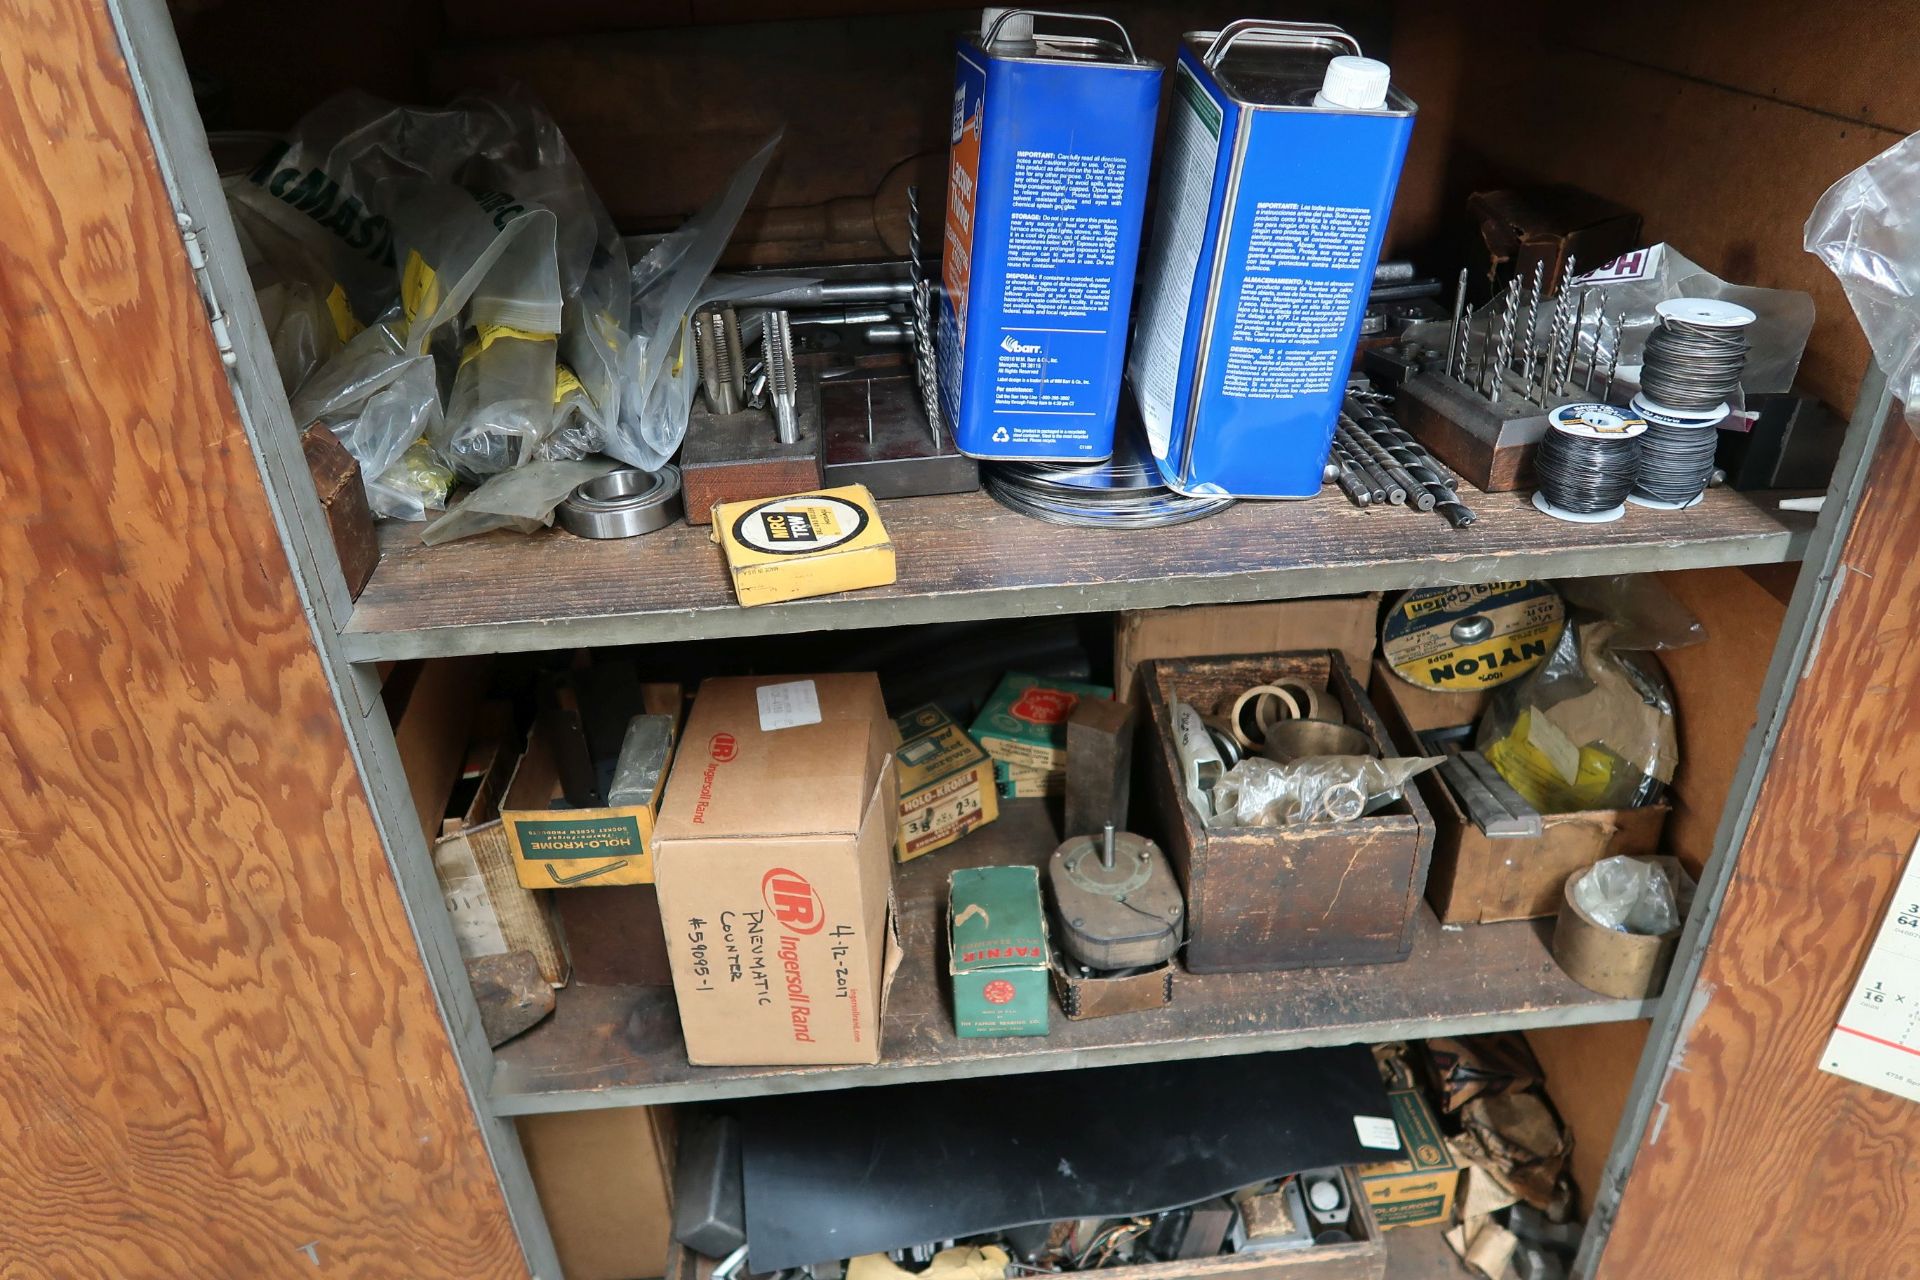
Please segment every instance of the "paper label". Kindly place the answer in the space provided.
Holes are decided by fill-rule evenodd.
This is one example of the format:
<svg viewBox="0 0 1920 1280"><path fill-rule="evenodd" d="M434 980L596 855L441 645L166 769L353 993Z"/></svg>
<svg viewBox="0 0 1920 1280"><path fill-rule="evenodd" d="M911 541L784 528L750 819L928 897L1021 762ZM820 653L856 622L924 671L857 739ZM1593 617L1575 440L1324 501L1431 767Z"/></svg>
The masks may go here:
<svg viewBox="0 0 1920 1280"><path fill-rule="evenodd" d="M460 360L463 365L501 340L508 339L519 341L552 341L555 335L494 324L481 324L476 327L476 336L464 349Z"/></svg>
<svg viewBox="0 0 1920 1280"><path fill-rule="evenodd" d="M1353 1119L1356 1134L1361 1145L1373 1149L1398 1151L1402 1145L1394 1121L1387 1117L1355 1115Z"/></svg>
<svg viewBox="0 0 1920 1280"><path fill-rule="evenodd" d="M822 719L816 685L811 679L764 686L756 690L760 728L764 732L820 723Z"/></svg>
<svg viewBox="0 0 1920 1280"><path fill-rule="evenodd" d="M354 315L343 286L335 284L325 300L338 339L344 345L365 328Z"/></svg>
<svg viewBox="0 0 1920 1280"><path fill-rule="evenodd" d="M440 293L436 274L417 250L410 250L403 266L401 288L402 307L409 328L424 315L431 316L439 307Z"/></svg>
<svg viewBox="0 0 1920 1280"><path fill-rule="evenodd" d="M1576 283L1583 285L1625 283L1645 280L1657 272L1664 256L1664 244L1633 250L1592 271L1579 276Z"/></svg>
<svg viewBox="0 0 1920 1280"><path fill-rule="evenodd" d="M1821 1070L1915 1101L1920 1101L1920 861L1912 853L1857 981L1820 1060Z"/></svg>
<svg viewBox="0 0 1920 1280"><path fill-rule="evenodd" d="M1572 784L1578 781L1580 766L1580 748L1545 714L1536 707L1529 717L1528 742L1546 758L1565 783Z"/></svg>

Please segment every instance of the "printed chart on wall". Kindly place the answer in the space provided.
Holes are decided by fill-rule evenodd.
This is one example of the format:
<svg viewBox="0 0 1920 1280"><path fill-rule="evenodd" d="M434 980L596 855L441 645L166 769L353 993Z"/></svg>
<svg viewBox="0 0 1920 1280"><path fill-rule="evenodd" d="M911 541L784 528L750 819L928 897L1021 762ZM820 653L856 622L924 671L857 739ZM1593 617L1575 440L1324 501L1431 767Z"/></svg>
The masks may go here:
<svg viewBox="0 0 1920 1280"><path fill-rule="evenodd" d="M1915 1101L1920 1101L1920 859L1912 852L1858 980L1823 1055L1821 1069Z"/></svg>

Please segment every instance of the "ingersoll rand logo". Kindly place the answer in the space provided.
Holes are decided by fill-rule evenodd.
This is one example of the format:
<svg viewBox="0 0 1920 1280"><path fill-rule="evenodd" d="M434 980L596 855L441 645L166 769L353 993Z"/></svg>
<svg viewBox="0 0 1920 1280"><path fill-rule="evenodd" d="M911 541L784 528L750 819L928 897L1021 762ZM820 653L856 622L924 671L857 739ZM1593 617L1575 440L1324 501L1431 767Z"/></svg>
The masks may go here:
<svg viewBox="0 0 1920 1280"><path fill-rule="evenodd" d="M763 900L780 924L793 933L803 935L816 934L824 925L824 909L819 895L804 876L787 868L777 867L768 871L762 881Z"/></svg>
<svg viewBox="0 0 1920 1280"><path fill-rule="evenodd" d="M735 759L738 749L737 739L731 733L721 732L713 735L709 743L710 759L716 763L727 763Z"/></svg>

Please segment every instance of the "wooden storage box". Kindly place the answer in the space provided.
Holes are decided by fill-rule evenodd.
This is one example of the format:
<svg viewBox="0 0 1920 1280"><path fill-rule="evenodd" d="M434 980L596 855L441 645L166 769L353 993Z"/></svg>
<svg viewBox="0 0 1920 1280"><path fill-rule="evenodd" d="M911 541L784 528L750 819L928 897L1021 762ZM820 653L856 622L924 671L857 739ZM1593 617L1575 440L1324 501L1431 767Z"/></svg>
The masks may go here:
<svg viewBox="0 0 1920 1280"><path fill-rule="evenodd" d="M1570 875L1608 856L1657 853L1670 807L1663 803L1636 809L1596 810L1543 816L1540 837L1490 838L1473 823L1436 770L1415 779L1436 826L1426 897L1439 919L1446 924L1469 924L1552 916L1560 910L1562 887ZM1399 679L1384 663L1376 660L1371 687L1374 699L1400 754L1421 754L1418 733L1475 721L1491 699L1492 692L1444 693L1424 690Z"/></svg>
<svg viewBox="0 0 1920 1280"><path fill-rule="evenodd" d="M1292 678L1327 684L1349 723L1365 731L1384 754L1392 754L1385 726L1339 652L1318 650L1299 653L1147 662L1141 669L1154 740L1146 762L1146 785L1160 843L1180 873L1188 902L1187 968L1198 973L1263 970L1399 961L1408 955L1433 840L1433 824L1417 789L1380 813L1349 823L1280 828L1207 828L1186 800L1172 729L1171 703L1179 699L1208 716L1229 713L1236 697L1251 685Z"/></svg>
<svg viewBox="0 0 1920 1280"><path fill-rule="evenodd" d="M1355 1208L1348 1230L1356 1237L1351 1242L1280 1251L1259 1251L1156 1263L1097 1268L1101 1280L1351 1280L1384 1280L1387 1272L1388 1251L1373 1210L1352 1169L1343 1171L1349 1200ZM664 1280L709 1280L717 1262L678 1244L671 1246Z"/></svg>

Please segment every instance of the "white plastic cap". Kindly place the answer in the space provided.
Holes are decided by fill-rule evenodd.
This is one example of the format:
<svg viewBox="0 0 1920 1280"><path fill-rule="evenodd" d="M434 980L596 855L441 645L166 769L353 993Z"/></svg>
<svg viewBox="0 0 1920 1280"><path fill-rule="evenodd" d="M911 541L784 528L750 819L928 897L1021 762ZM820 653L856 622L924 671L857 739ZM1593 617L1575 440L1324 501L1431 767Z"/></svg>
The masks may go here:
<svg viewBox="0 0 1920 1280"><path fill-rule="evenodd" d="M1334 57L1328 64L1323 85L1315 99L1315 105L1346 110L1377 110L1385 106L1390 82L1390 69L1387 64L1370 58L1349 55Z"/></svg>
<svg viewBox="0 0 1920 1280"><path fill-rule="evenodd" d="M1324 1213L1333 1211L1340 1203L1340 1192L1330 1181L1316 1180L1309 1183L1308 1198L1312 1208Z"/></svg>
<svg viewBox="0 0 1920 1280"><path fill-rule="evenodd" d="M1033 44L1034 22L1033 15L1028 12L1017 12L1007 7L991 7L982 9L980 33L983 42L991 35L995 45L1029 45ZM995 24L1003 14L1014 14L1000 24L997 35L993 34Z"/></svg>

